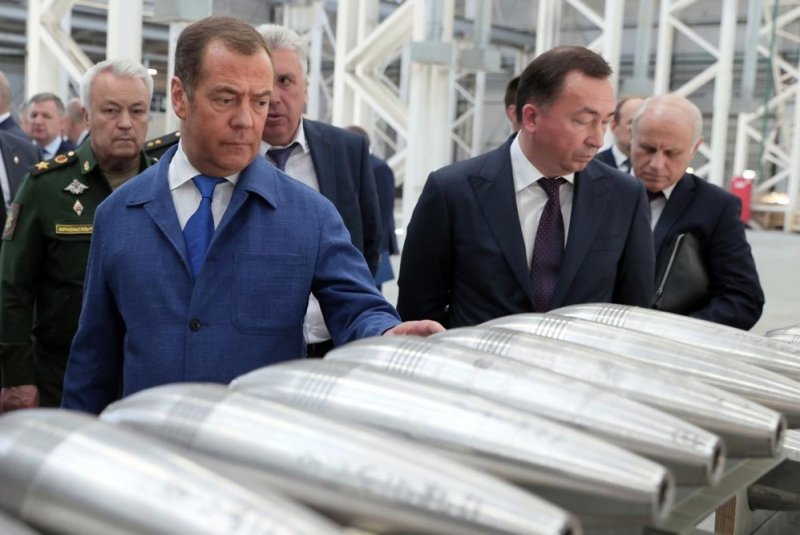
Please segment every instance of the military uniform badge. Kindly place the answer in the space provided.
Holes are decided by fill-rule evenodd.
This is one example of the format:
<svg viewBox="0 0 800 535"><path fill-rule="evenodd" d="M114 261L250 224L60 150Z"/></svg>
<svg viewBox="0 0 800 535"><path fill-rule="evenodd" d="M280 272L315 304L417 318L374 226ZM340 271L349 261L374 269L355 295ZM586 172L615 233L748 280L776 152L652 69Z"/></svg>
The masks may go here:
<svg viewBox="0 0 800 535"><path fill-rule="evenodd" d="M79 200L76 200L74 206L73 204L73 209L75 213L79 216L83 213L84 209L83 205L81 204Z"/></svg>
<svg viewBox="0 0 800 535"><path fill-rule="evenodd" d="M74 195L80 195L85 191L90 188L76 179L73 179L71 183L66 187L65 186L64 190Z"/></svg>
<svg viewBox="0 0 800 535"><path fill-rule="evenodd" d="M16 203L12 203L9 208L3 231L2 238L4 240L9 240L13 239L22 204Z"/></svg>

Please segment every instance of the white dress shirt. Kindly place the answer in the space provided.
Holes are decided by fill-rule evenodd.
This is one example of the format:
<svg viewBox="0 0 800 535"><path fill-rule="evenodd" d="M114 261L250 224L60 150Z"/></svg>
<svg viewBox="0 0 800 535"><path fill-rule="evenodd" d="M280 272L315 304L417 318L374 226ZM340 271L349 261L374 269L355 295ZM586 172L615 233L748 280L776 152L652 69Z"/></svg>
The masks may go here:
<svg viewBox="0 0 800 535"><path fill-rule="evenodd" d="M6 209L8 209L12 201L11 196L9 179L7 175L5 162L3 153L0 150L0 187L2 190L3 199Z"/></svg>
<svg viewBox="0 0 800 535"><path fill-rule="evenodd" d="M630 173L628 174L633 174L632 161L629 166L623 165L626 160L630 160L630 158L623 153L618 147L616 143L610 147L615 160L616 167L619 171Z"/></svg>
<svg viewBox="0 0 800 535"><path fill-rule="evenodd" d="M517 135L510 148L511 165L514 179L515 196L520 225L525 245L526 256L529 268L531 263L534 244L540 218L548 199L546 192L536 182L545 175L538 171L523 153ZM574 174L562 175L567 182L559 188L559 196L564 226L565 245L567 240L574 192Z"/></svg>
<svg viewBox="0 0 800 535"><path fill-rule="evenodd" d="M292 151L285 166L285 172L293 178L307 185L316 191L320 191L318 179L314 168L309 146L304 133L303 121L302 120L293 140L287 146L296 141L300 146ZM331 336L324 322L324 318L318 301L313 294L309 296L309 301L303 327L304 338L307 345L330 340ZM273 146L262 140L262 154L266 154L267 150L274 148L284 148L280 146ZM271 162L271 158L266 159Z"/></svg>
<svg viewBox="0 0 800 535"><path fill-rule="evenodd" d="M659 219L672 192L678 183L676 183L662 191L665 196L650 201L651 219L651 229L654 229Z"/></svg>
<svg viewBox="0 0 800 535"><path fill-rule="evenodd" d="M182 148L182 139L177 151L169 165L168 172L168 180L169 186L181 229L183 229L191 216L196 212L200 204L202 197L199 191L192 181L194 177L201 174L188 160ZM211 206L215 229L218 226L232 198L234 187L238 180L239 172L225 178L225 181L217 185L213 193Z"/></svg>
<svg viewBox="0 0 800 535"><path fill-rule="evenodd" d="M60 136L56 136L54 140L42 147L44 160L49 160L55 157L60 146L62 142L62 138Z"/></svg>

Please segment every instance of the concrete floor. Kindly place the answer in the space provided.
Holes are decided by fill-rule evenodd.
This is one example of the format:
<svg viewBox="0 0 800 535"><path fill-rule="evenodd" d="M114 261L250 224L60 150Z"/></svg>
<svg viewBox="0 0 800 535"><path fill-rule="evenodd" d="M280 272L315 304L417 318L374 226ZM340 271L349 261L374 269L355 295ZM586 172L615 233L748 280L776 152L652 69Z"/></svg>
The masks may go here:
<svg viewBox="0 0 800 535"><path fill-rule="evenodd" d="M800 234L777 231L748 231L747 237L751 245L766 298L766 304L760 321L753 327L752 332L763 334L770 330L800 323ZM391 303L396 304L397 298L397 290L396 279L383 285L383 293ZM391 258L395 273L398 273L400 256L396 256Z"/></svg>
<svg viewBox="0 0 800 535"><path fill-rule="evenodd" d="M752 332L763 334L770 330L800 323L800 234L780 231L749 231L747 236L752 248L763 289L765 293L766 303L760 321L753 327Z"/></svg>

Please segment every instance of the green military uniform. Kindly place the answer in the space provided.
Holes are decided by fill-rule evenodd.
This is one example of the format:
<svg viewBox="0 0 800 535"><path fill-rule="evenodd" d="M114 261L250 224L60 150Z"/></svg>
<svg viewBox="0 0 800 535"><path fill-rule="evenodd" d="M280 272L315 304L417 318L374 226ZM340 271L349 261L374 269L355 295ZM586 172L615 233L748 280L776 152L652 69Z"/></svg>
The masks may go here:
<svg viewBox="0 0 800 535"><path fill-rule="evenodd" d="M0 364L2 368L2 386L38 385L41 406L60 406L63 377L72 339L76 331L81 308L82 292L96 207L111 193L112 189L96 162L90 142L85 142L75 150L36 164L25 178L9 211L2 237L3 243L0 253ZM170 134L147 143L141 157L140 172L156 161L161 154L178 140L177 134Z"/></svg>

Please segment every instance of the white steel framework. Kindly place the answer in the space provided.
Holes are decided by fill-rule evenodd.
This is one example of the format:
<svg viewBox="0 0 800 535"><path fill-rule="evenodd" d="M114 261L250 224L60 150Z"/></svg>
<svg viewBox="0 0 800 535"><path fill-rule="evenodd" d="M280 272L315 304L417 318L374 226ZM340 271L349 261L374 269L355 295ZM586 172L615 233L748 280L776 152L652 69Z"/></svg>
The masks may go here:
<svg viewBox="0 0 800 535"><path fill-rule="evenodd" d="M758 200L767 193L774 192L777 202L768 204L755 202L754 209L766 212L776 212L783 215L783 228L787 232L793 229L793 216L798 210L800 183L800 117L800 65L785 60L780 51L791 50L797 51L800 44L800 32L797 27L800 20L800 6L797 2L783 3L768 1L763 4L756 48L759 56L768 59L771 67L768 80L774 92L753 110L742 111L738 117L734 167L734 173L741 176L747 168L755 170L756 180L753 199ZM759 157L753 158L753 145L758 150ZM748 88L753 82L746 80Z"/></svg>
<svg viewBox="0 0 800 535"><path fill-rule="evenodd" d="M700 152L709 161L694 171L697 175L708 177L709 182L721 186L725 183L725 169L727 142L727 132L731 101L732 85L732 74L737 7L737 0L721 0L719 42L717 46L711 43L680 18L681 12L697 0L661 0L654 86L654 94L663 94L671 91L687 97L708 83L714 81L714 102L710 143L704 143L700 148ZM673 54L674 35L676 31L709 54L716 60L702 72L692 78L680 87L672 88L670 83Z"/></svg>
<svg viewBox="0 0 800 535"><path fill-rule="evenodd" d="M77 85L84 72L92 65L91 61L70 36L68 20L75 0L28 0L26 75L26 99L40 92L47 91L62 95L66 95L67 79Z"/></svg>

